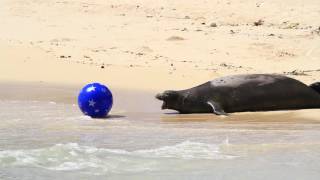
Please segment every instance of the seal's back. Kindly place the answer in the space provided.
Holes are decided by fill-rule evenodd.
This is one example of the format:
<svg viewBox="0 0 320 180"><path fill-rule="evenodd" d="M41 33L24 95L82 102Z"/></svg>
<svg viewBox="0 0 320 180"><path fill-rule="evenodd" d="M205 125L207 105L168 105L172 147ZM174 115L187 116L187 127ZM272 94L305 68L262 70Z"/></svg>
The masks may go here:
<svg viewBox="0 0 320 180"><path fill-rule="evenodd" d="M210 84L213 89L212 93L216 99L221 105L226 112L258 111L275 110L297 109L310 108L320 108L320 94L311 88L299 81L285 76L272 74L251 74L247 75L237 75L218 78L210 82Z"/></svg>

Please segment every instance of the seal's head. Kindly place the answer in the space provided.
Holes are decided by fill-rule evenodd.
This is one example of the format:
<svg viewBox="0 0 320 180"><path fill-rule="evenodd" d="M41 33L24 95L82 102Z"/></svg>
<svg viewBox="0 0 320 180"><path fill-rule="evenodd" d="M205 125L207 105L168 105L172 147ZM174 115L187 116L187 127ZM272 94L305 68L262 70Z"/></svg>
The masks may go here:
<svg viewBox="0 0 320 180"><path fill-rule="evenodd" d="M158 94L157 93L156 98L163 101L162 109L176 109L178 100L179 100L179 93L176 91L168 90Z"/></svg>
<svg viewBox="0 0 320 180"><path fill-rule="evenodd" d="M179 113L183 113L183 114L187 113L202 112L208 111L207 109L211 107L207 104L207 101L203 101L202 99L204 98L197 96L196 96L188 91L183 90L181 91L176 91L168 90L158 94L157 93L156 98L163 101L162 109L170 109L178 111Z"/></svg>

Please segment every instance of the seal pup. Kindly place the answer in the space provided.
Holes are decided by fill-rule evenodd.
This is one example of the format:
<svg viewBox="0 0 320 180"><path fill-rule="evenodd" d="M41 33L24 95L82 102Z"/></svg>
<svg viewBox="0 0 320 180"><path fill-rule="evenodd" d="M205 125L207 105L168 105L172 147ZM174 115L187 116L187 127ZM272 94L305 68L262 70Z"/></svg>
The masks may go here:
<svg viewBox="0 0 320 180"><path fill-rule="evenodd" d="M248 74L244 75L235 75L218 78L195 87L179 91L168 90L156 95L156 98L163 101L162 109L170 109L178 111L180 113L213 113L219 115L227 115L227 113L237 112L256 111L288 110L312 108L320 108L320 83L318 82L309 86L295 79L286 76L273 74Z"/></svg>

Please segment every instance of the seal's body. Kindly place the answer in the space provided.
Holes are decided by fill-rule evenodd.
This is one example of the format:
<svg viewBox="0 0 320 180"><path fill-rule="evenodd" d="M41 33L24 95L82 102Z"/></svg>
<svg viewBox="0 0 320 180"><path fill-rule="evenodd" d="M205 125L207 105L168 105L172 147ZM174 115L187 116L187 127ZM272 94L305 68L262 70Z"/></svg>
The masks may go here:
<svg viewBox="0 0 320 180"><path fill-rule="evenodd" d="M247 75L240 75L228 76L216 79L195 87L189 89L178 91L166 91L163 93L157 95L156 98L164 101L162 109L171 109L179 111L181 113L214 113L219 115L234 112L257 111L283 110L313 108L320 108L320 94L317 90L319 83L315 83L310 87L299 81L285 76L272 74L249 74Z"/></svg>

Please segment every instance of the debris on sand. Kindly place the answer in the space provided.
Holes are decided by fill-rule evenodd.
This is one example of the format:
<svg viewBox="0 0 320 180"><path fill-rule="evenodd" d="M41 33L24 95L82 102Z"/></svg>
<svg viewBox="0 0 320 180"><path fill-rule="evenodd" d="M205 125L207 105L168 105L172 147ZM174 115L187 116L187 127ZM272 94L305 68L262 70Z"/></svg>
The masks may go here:
<svg viewBox="0 0 320 180"><path fill-rule="evenodd" d="M310 70L296 70L298 69L294 70L290 72L283 72L284 74L291 75L295 75L300 76L298 75L304 76L308 76L310 75L306 73L319 72L320 72L320 69Z"/></svg>
<svg viewBox="0 0 320 180"><path fill-rule="evenodd" d="M298 28L300 24L301 23L290 23L289 21L285 21L281 23L283 24L280 25L280 28L287 29L298 29Z"/></svg>
<svg viewBox="0 0 320 180"><path fill-rule="evenodd" d="M307 76L309 75L304 72L306 71L296 70L292 70L294 71L287 72L283 72L283 74L288 75L303 76Z"/></svg>
<svg viewBox="0 0 320 180"><path fill-rule="evenodd" d="M186 40L182 37L178 36L172 36L167 39L169 41L179 41Z"/></svg>
<svg viewBox="0 0 320 180"><path fill-rule="evenodd" d="M315 34L320 35L320 25L318 28L312 31L312 34Z"/></svg>
<svg viewBox="0 0 320 180"><path fill-rule="evenodd" d="M261 19L257 20L259 21L254 22L254 26L260 26L264 24L264 21Z"/></svg>
<svg viewBox="0 0 320 180"><path fill-rule="evenodd" d="M286 28L287 29L297 29L299 25L299 23L293 23L289 24Z"/></svg>
<svg viewBox="0 0 320 180"><path fill-rule="evenodd" d="M294 70L290 72L283 72L284 74L291 75L301 75L308 76L310 75L306 73L319 72L320 72L320 69L315 69L313 70Z"/></svg>
<svg viewBox="0 0 320 180"><path fill-rule="evenodd" d="M211 22L210 27L217 27L217 24L216 23L212 23Z"/></svg>
<svg viewBox="0 0 320 180"><path fill-rule="evenodd" d="M275 54L279 57L287 57L285 56L289 57L292 57L297 56L295 54L288 52L284 51L280 51Z"/></svg>
<svg viewBox="0 0 320 180"><path fill-rule="evenodd" d="M220 63L222 64L219 64L219 66L224 67L226 67L227 69L236 68L234 69L243 68L243 66L236 66L224 63Z"/></svg>
<svg viewBox="0 0 320 180"><path fill-rule="evenodd" d="M71 58L71 56L70 55L66 56L64 55L60 55L60 58Z"/></svg>

